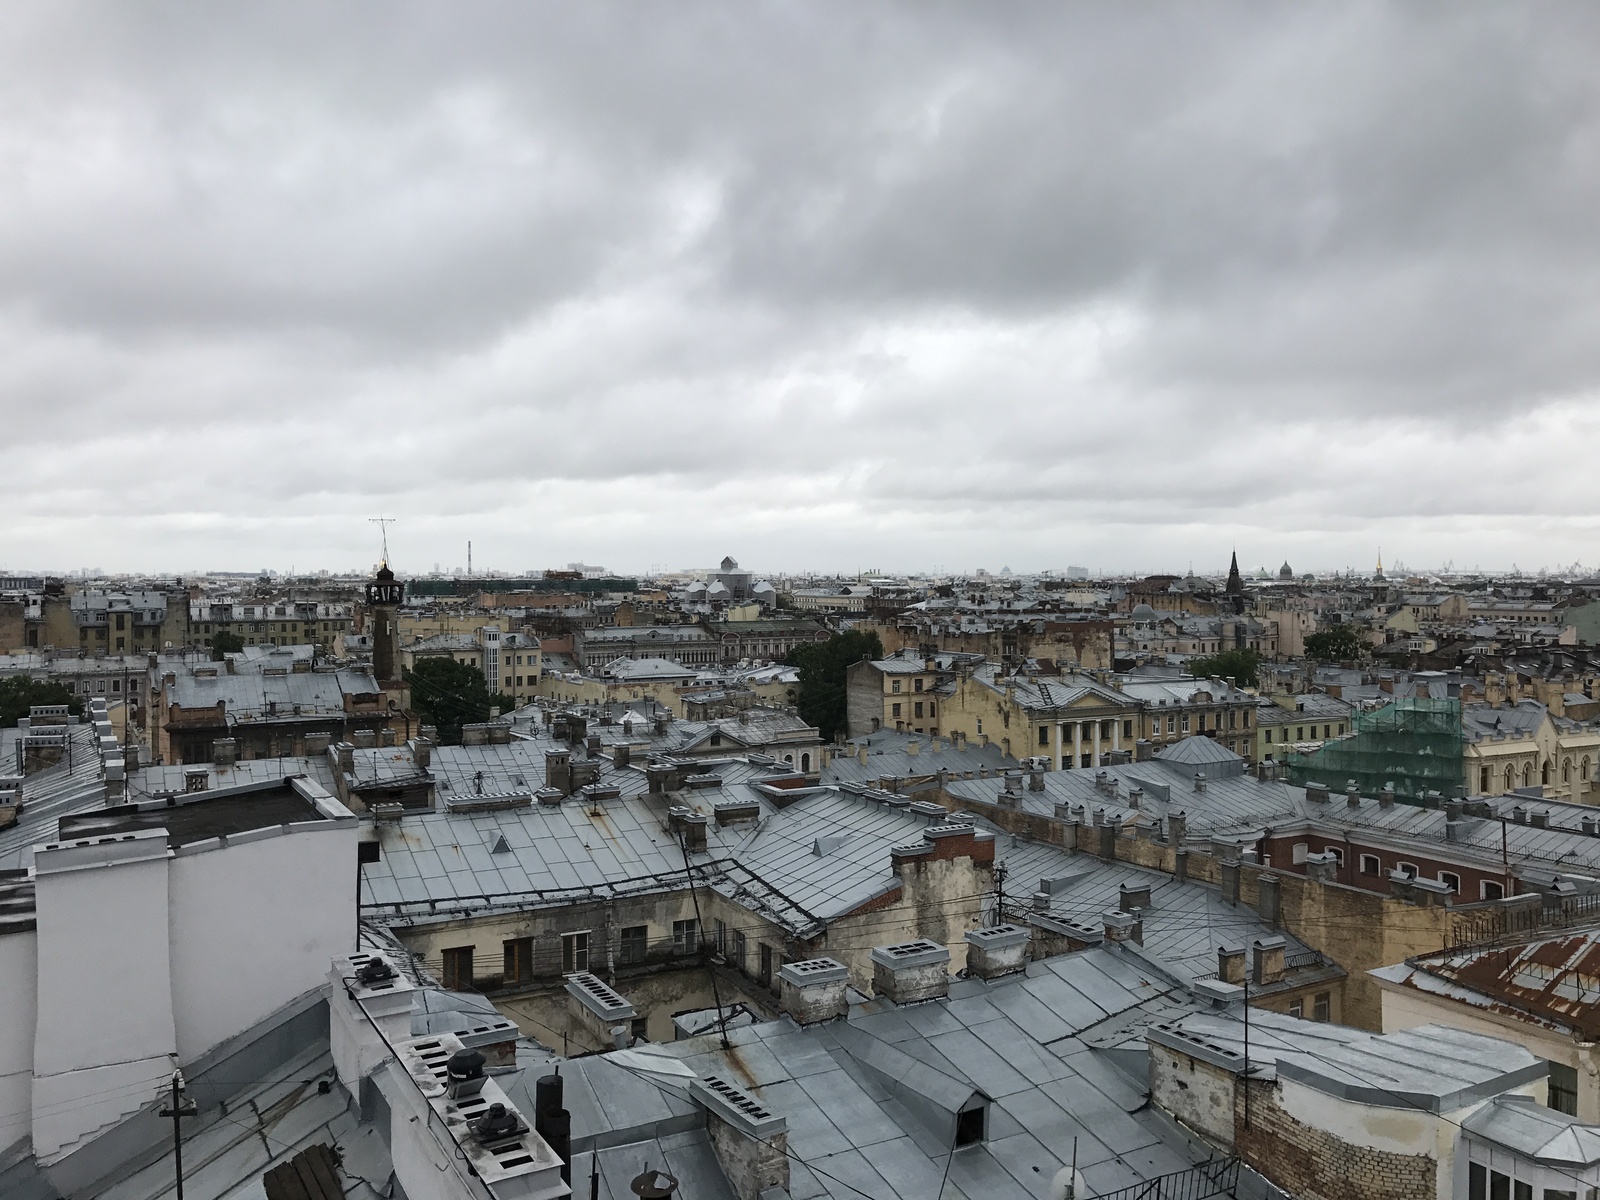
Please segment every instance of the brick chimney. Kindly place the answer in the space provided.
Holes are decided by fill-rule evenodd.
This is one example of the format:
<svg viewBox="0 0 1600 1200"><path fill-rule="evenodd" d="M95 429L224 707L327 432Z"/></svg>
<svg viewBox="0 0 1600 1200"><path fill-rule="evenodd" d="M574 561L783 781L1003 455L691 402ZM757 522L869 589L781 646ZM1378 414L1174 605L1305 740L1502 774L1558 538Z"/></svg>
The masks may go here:
<svg viewBox="0 0 1600 1200"><path fill-rule="evenodd" d="M872 949L870 956L874 970L874 989L896 1004L907 1004L944 997L948 994L949 982L948 965L952 956L946 947L925 938Z"/></svg>
<svg viewBox="0 0 1600 1200"><path fill-rule="evenodd" d="M848 968L831 958L823 957L784 965L779 971L780 1001L783 1011L799 1024L806 1025L831 1020L845 1015L848 1010L846 991L848 984Z"/></svg>
<svg viewBox="0 0 1600 1200"><path fill-rule="evenodd" d="M1142 945L1142 919L1136 914L1113 910L1102 914L1104 942L1113 942L1132 943Z"/></svg>
<svg viewBox="0 0 1600 1200"><path fill-rule="evenodd" d="M1029 932L1025 927L1007 923L969 931L964 936L968 944L966 973L974 978L991 979L1021 971L1026 967Z"/></svg>
<svg viewBox="0 0 1600 1200"><path fill-rule="evenodd" d="M1223 982L1235 985L1244 984L1246 977L1246 953L1244 947L1225 945L1218 946L1217 954L1218 960L1217 978Z"/></svg>
<svg viewBox="0 0 1600 1200"><path fill-rule="evenodd" d="M1286 941L1281 935L1254 940L1253 947L1252 982L1258 987L1280 982L1284 974Z"/></svg>

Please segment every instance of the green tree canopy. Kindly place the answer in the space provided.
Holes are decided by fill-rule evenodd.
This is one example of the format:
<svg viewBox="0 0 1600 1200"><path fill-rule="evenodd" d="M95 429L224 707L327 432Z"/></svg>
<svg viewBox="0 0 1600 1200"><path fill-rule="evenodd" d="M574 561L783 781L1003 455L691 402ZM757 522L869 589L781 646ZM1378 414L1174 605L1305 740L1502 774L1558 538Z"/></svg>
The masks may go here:
<svg viewBox="0 0 1600 1200"><path fill-rule="evenodd" d="M481 723L490 720L491 708L498 708L502 714L510 712L516 703L512 699L501 694L489 692L484 674L479 668L447 657L424 657L413 668L404 672L404 677L411 688L413 709L425 723L437 727L440 740L444 745L461 743L463 725Z"/></svg>
<svg viewBox="0 0 1600 1200"><path fill-rule="evenodd" d="M1368 657L1369 645L1360 631L1351 624L1340 624L1307 636L1305 640L1306 655L1320 662L1348 661Z"/></svg>
<svg viewBox="0 0 1600 1200"><path fill-rule="evenodd" d="M84 703L63 684L32 680L24 676L15 676L0 680L0 727L15 727L20 719L27 716L31 707L37 705L67 705L73 715L82 715Z"/></svg>
<svg viewBox="0 0 1600 1200"><path fill-rule="evenodd" d="M211 640L212 657L214 661L223 661L226 654L242 651L245 645L244 640L240 635L224 630L217 633Z"/></svg>
<svg viewBox="0 0 1600 1200"><path fill-rule="evenodd" d="M800 717L818 728L823 739L829 741L846 728L846 673L849 667L864 658L880 659L884 653L877 634L851 631L833 636L826 641L798 647L787 656L786 663L798 669L800 690L797 705Z"/></svg>
<svg viewBox="0 0 1600 1200"><path fill-rule="evenodd" d="M1259 686L1259 671L1261 656L1254 649L1240 648L1224 651L1211 656L1191 660L1189 667L1192 674L1198 677L1232 679L1237 686L1254 688Z"/></svg>

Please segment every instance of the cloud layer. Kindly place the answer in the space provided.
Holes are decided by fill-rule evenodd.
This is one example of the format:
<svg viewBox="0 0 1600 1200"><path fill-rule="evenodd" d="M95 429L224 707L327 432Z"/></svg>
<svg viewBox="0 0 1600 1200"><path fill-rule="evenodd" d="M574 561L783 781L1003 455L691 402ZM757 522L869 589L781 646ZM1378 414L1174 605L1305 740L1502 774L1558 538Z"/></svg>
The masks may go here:
<svg viewBox="0 0 1600 1200"><path fill-rule="evenodd" d="M1378 547L1409 562L1526 566L1598 559L1587 466L1600 450L1600 75L1600 16L1590 6L1370 6L574 5L513 4L221 7L40 4L15 10L0 38L0 370L12 510L0 558L9 567L144 569L343 567L372 561L372 515L392 513L397 566L476 564L514 570L585 559L627 570L705 563L731 552L760 568L1213 568L1235 543L1249 565L1367 566Z"/></svg>

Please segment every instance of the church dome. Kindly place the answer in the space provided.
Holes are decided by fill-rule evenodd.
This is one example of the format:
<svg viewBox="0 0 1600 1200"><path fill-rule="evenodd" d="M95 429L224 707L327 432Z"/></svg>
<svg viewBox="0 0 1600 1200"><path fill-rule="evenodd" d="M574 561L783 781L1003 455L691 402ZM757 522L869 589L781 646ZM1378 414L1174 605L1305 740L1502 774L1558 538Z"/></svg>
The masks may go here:
<svg viewBox="0 0 1600 1200"><path fill-rule="evenodd" d="M1280 579L1293 579L1294 573L1289 563L1286 560L1280 568L1278 573Z"/></svg>
<svg viewBox="0 0 1600 1200"><path fill-rule="evenodd" d="M1140 603L1131 610L1131 617L1136 620L1156 620L1157 614L1153 607L1146 603Z"/></svg>

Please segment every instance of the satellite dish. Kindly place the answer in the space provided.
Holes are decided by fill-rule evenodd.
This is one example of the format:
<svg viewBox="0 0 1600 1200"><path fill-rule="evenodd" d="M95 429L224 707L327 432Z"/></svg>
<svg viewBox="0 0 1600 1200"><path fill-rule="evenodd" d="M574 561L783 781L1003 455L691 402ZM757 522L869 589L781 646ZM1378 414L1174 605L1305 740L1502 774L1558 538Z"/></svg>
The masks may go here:
<svg viewBox="0 0 1600 1200"><path fill-rule="evenodd" d="M1049 1193L1051 1200L1085 1200L1089 1195L1082 1171L1069 1166L1064 1166L1052 1177Z"/></svg>

